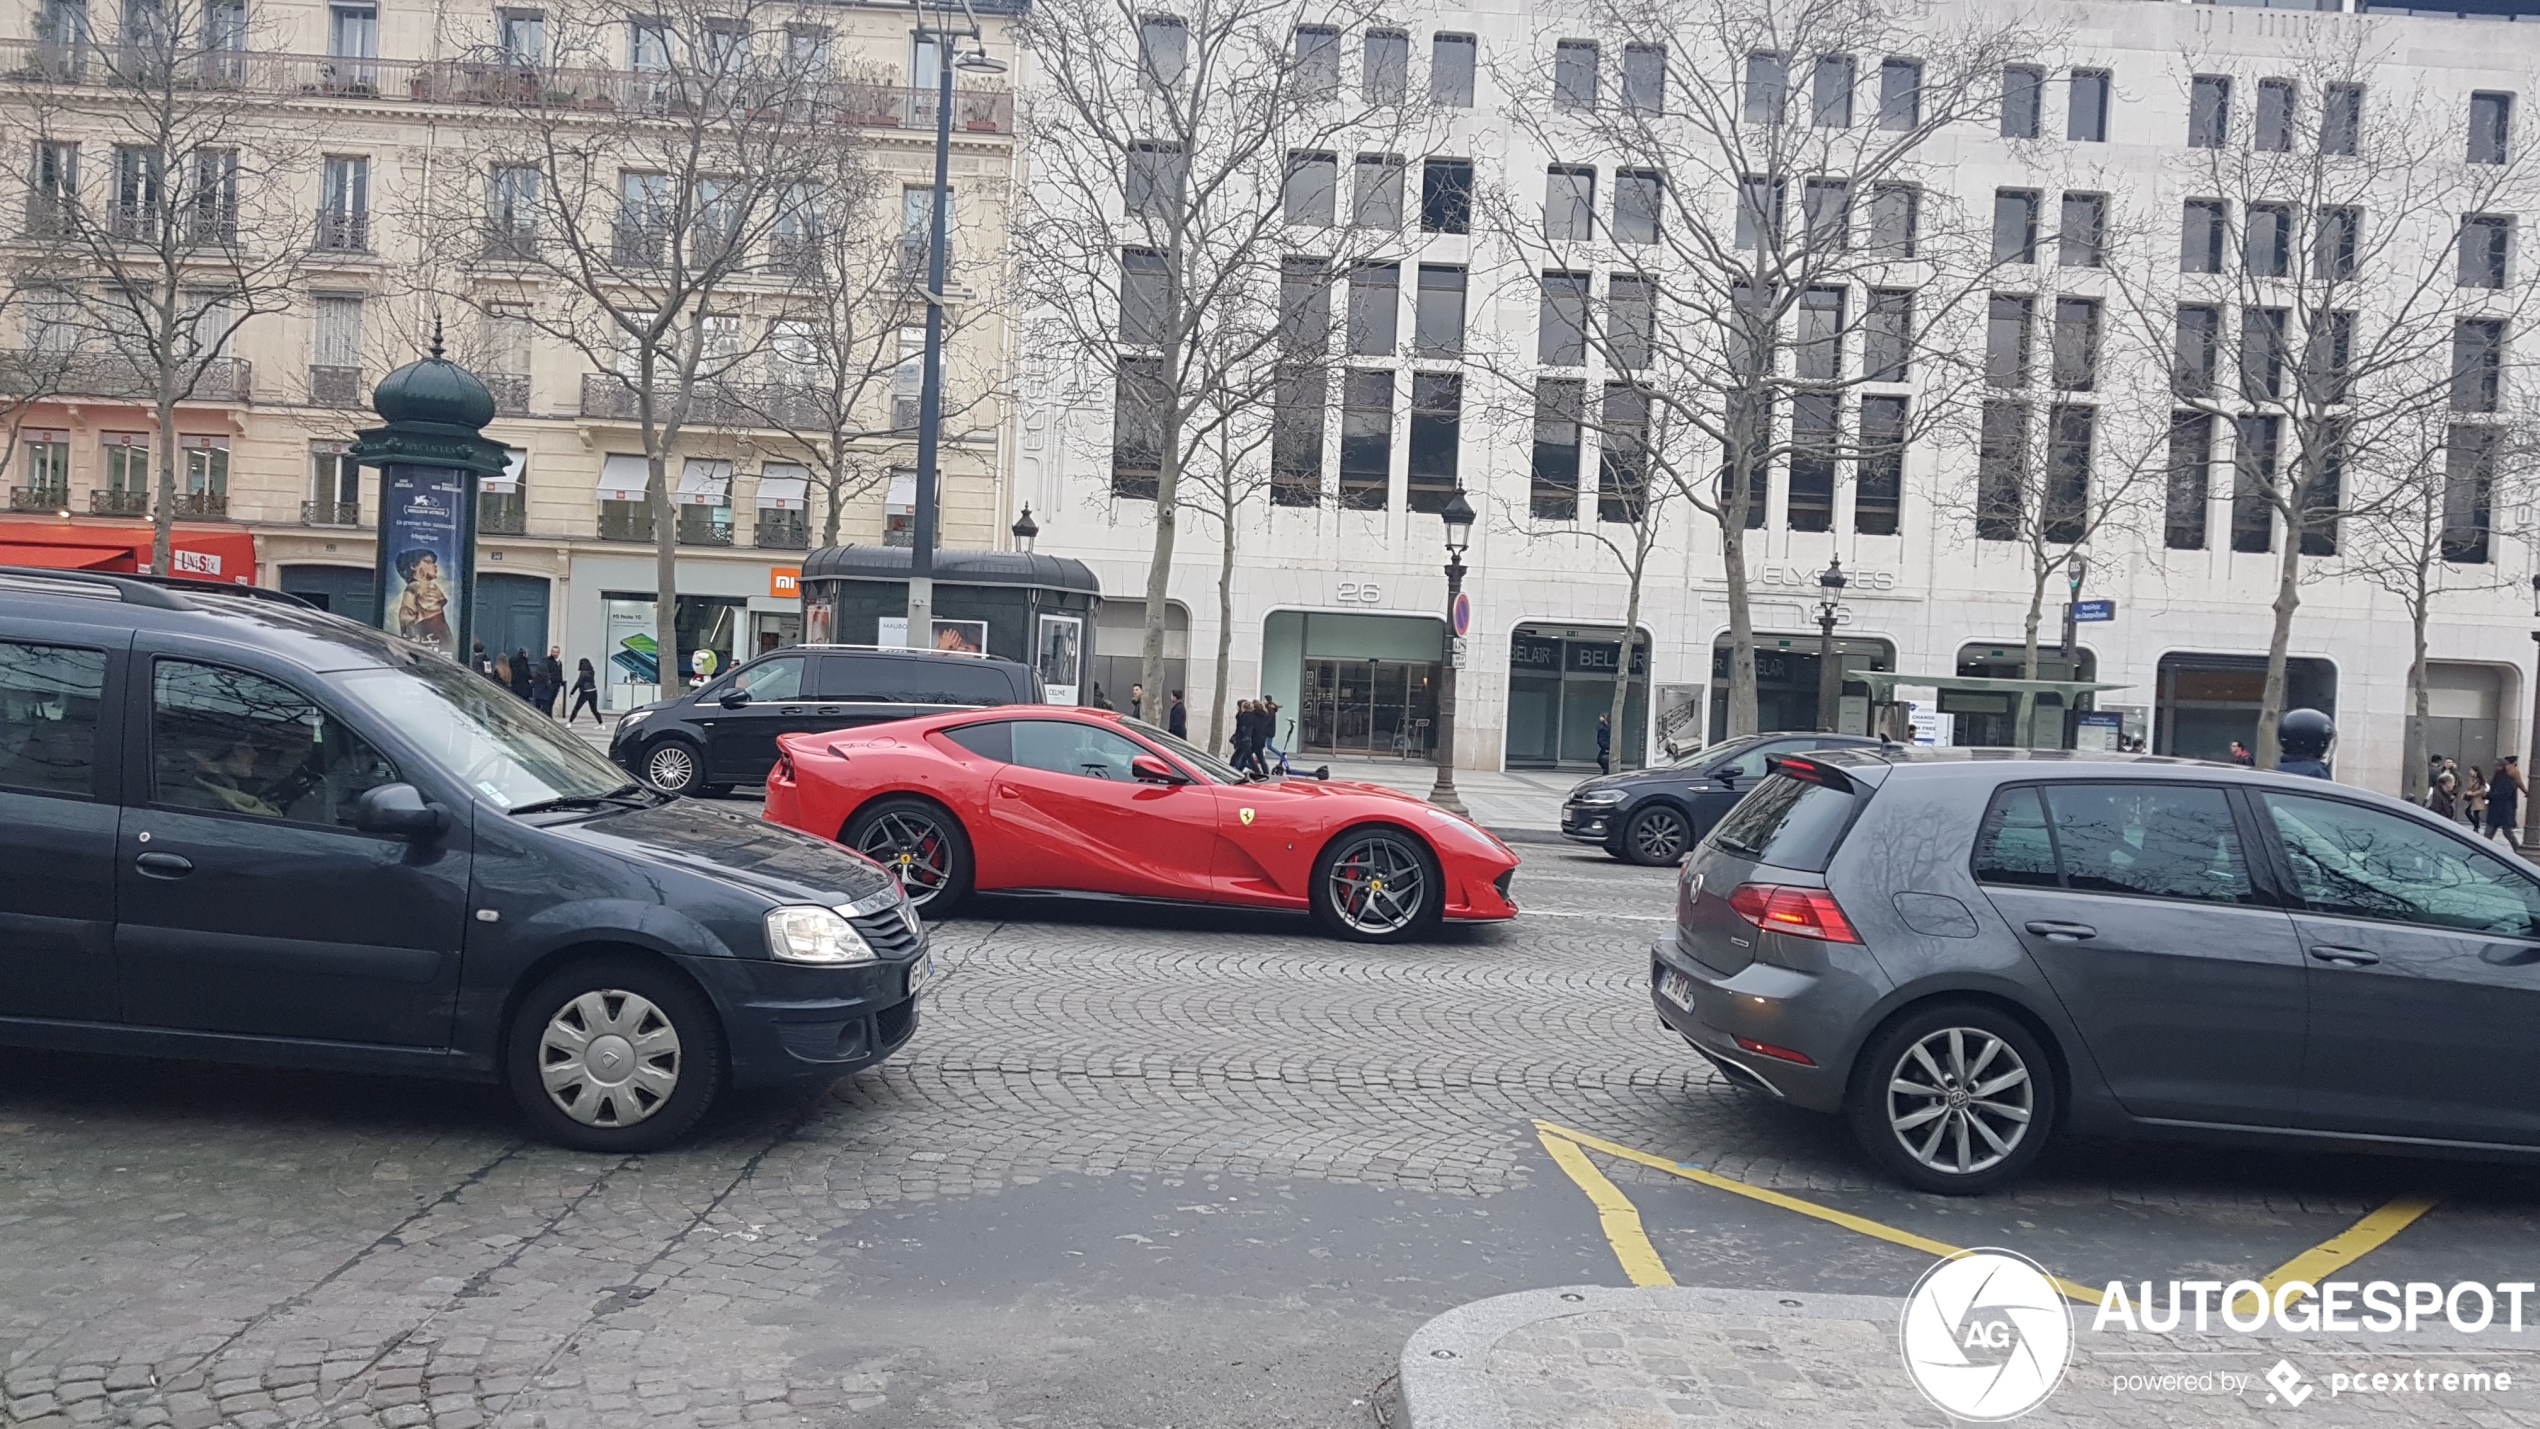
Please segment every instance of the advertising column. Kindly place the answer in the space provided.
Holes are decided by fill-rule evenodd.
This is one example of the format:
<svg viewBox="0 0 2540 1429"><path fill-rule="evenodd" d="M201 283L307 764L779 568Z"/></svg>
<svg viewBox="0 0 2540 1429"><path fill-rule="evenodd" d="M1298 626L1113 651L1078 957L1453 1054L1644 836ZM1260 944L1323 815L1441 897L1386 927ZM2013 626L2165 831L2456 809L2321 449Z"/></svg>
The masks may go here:
<svg viewBox="0 0 2540 1429"><path fill-rule="evenodd" d="M377 387L372 403L386 425L359 432L349 455L381 471L376 568L377 622L382 629L457 660L469 657L474 590L477 501L480 480L506 472L505 447L479 435L494 414L493 398L478 378L443 358L437 329L430 357L392 371Z"/></svg>

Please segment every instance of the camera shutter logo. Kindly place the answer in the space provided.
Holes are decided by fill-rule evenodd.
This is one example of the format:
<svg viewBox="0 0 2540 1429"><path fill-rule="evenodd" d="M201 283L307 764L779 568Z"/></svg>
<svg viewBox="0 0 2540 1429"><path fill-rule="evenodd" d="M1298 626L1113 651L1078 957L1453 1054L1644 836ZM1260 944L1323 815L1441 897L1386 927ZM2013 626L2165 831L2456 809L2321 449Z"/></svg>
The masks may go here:
<svg viewBox="0 0 2540 1429"><path fill-rule="evenodd" d="M2070 1358L2073 1330L2065 1299L2042 1268L2016 1253L1995 1249L1965 1251L1937 1263L1920 1278L1907 1301L1900 1332L1904 1362L1917 1387L1936 1407L1960 1419L1995 1423L2019 1417L2043 1402L2057 1386Z"/></svg>

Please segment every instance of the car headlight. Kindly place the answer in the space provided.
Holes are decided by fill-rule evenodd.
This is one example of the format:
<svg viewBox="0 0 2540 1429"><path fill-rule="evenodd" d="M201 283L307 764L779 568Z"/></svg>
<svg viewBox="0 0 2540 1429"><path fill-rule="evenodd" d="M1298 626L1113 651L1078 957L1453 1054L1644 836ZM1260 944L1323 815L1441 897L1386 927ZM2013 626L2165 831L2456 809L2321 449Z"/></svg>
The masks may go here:
<svg viewBox="0 0 2540 1429"><path fill-rule="evenodd" d="M835 910L818 906L789 906L772 909L765 918L767 940L772 955L781 961L833 966L876 962L879 958L852 924Z"/></svg>
<svg viewBox="0 0 2540 1429"><path fill-rule="evenodd" d="M1615 806L1625 801L1627 794L1623 789L1608 788L1590 790L1573 796L1573 802L1583 806Z"/></svg>
<svg viewBox="0 0 2540 1429"><path fill-rule="evenodd" d="M622 715L614 728L616 734L622 734L648 718L649 711L637 710Z"/></svg>

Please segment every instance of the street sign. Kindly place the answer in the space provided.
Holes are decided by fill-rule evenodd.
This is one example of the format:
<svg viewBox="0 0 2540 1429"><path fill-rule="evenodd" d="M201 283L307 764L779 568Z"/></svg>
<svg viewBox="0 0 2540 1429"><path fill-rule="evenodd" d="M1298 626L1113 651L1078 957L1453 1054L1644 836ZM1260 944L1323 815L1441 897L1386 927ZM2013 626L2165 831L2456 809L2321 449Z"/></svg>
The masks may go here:
<svg viewBox="0 0 2540 1429"><path fill-rule="evenodd" d="M1466 639L1459 635L1452 638L1448 645L1447 655L1450 668L1460 670L1465 668L1468 648Z"/></svg>
<svg viewBox="0 0 2540 1429"><path fill-rule="evenodd" d="M2115 618L2116 602L2113 598L2072 602L2071 617L2075 623L2108 622Z"/></svg>
<svg viewBox="0 0 2540 1429"><path fill-rule="evenodd" d="M1469 634L1471 621L1471 601L1469 595L1459 591L1454 598L1451 608L1451 621L1453 634L1460 638Z"/></svg>

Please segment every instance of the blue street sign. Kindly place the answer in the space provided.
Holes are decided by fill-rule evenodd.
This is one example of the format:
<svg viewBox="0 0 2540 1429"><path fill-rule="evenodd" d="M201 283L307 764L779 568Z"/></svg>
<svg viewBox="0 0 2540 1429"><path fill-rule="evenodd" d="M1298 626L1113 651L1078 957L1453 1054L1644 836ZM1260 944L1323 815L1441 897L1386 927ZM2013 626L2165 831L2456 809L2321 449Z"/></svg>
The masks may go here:
<svg viewBox="0 0 2540 1429"><path fill-rule="evenodd" d="M2076 623L2107 622L2115 618L2116 602L2113 598L2073 602L2071 608L2071 617Z"/></svg>

